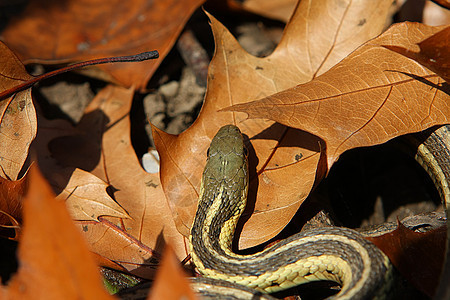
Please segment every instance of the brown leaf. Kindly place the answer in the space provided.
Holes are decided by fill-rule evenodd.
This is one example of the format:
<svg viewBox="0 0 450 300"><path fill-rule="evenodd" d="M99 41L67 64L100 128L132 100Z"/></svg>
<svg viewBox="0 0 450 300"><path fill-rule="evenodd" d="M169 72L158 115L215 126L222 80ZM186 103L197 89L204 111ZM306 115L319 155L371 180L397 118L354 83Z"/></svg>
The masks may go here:
<svg viewBox="0 0 450 300"><path fill-rule="evenodd" d="M382 2L366 1L362 3L326 1L301 2L286 29L279 46L269 57L257 58L245 52L227 30L214 18L210 17L216 45L215 55L210 65L207 95L199 117L191 128L177 136L172 136L155 129L153 135L161 160L161 181L178 229L184 236L188 235L196 208L201 176L206 158L206 151L212 138L220 127L230 123L238 126L248 138L246 142L250 155L250 182L249 207L245 217L253 213L244 226L239 242L241 248L256 245L273 237L288 223L312 188L320 150L320 140L302 131L293 130L272 122L260 120L246 120L245 115L237 113L217 113L217 111L234 104L245 103L310 80L325 71L352 51L361 43L381 32L391 0ZM305 169L309 176L297 176ZM333 10L333 18L329 18L328 12Z"/></svg>
<svg viewBox="0 0 450 300"><path fill-rule="evenodd" d="M450 1L446 0L434 0L435 3L440 5L441 7L445 8L450 9Z"/></svg>
<svg viewBox="0 0 450 300"><path fill-rule="evenodd" d="M0 99L0 145L0 175L4 178L14 180L18 179L19 173L23 166L28 154L29 147L36 134L37 126L36 115L31 96L30 90L28 89L7 98ZM2 66L0 72L0 92L4 91L32 78L26 71L23 65L17 57L0 41L0 65Z"/></svg>
<svg viewBox="0 0 450 300"><path fill-rule="evenodd" d="M159 181L159 174L149 174L143 170L136 156L130 140L130 122L128 116L135 90L116 87L111 85L101 90L87 108L82 119L75 129L62 131L61 135L55 134L49 142L47 138L54 130L48 127L39 144L39 159L46 160L46 166L53 171L48 175L50 182L56 186L67 186L75 174L71 174L72 178L66 177L66 183L58 181L62 172L61 168L80 168L110 185L116 202L129 214L130 218L121 218L108 215L100 218L100 222L78 222L91 246L91 250L113 261L134 274L148 278L153 276L156 259L155 252L162 251L164 245L168 242L175 248L177 255L183 259L187 254L183 238L176 229ZM98 189L88 189L84 197L94 199L99 196ZM43 149L48 146L50 154L46 155ZM111 243L116 247L110 248ZM54 159L48 161L47 157Z"/></svg>
<svg viewBox="0 0 450 300"><path fill-rule="evenodd" d="M326 142L328 167L332 165L344 151L354 148L379 144L404 134L421 131L434 125L447 123L450 115L449 96L450 91L441 78L410 59L386 49L381 45L393 45L408 48L440 31L443 27L431 27L417 23L403 23L393 26L379 37L367 43L326 73L310 82L295 87L254 102L236 105L225 110L248 112L249 118L260 118L271 119L280 123L307 131L321 138Z"/></svg>
<svg viewBox="0 0 450 300"><path fill-rule="evenodd" d="M39 131L36 139L32 146L38 155L39 163L42 167L44 175L49 181L54 189L58 199L62 199L66 200L66 205L73 218L77 220L97 220L99 216L111 216L121 218L130 218L126 211L107 193L109 184L92 174L77 168L73 168L78 164L66 164L64 160L57 161L53 158L62 156L66 159L78 159L86 164L93 160L98 162L98 149L96 152L91 148L86 151L81 151L77 145L80 142L79 137L83 133L82 129L74 128L66 120L48 120L44 117L40 115ZM71 156L72 152L63 150L61 154L53 147L51 141L61 139L67 148L72 148L78 150L77 156ZM91 125L89 133L91 137L95 136L101 138L101 135L97 135L94 131L93 123ZM78 165L83 166L80 162Z"/></svg>
<svg viewBox="0 0 450 300"><path fill-rule="evenodd" d="M80 124L82 129L73 128L66 120L50 120L40 117L39 129L37 138L33 145L47 178L60 193L70 180L71 173L67 174L69 170L75 169L63 165L77 165L93 169L100 159L97 154L101 145L102 131L106 130L104 126L106 116L102 113L86 114ZM81 221L76 223L93 251L101 258L96 260L103 266L113 267L122 271L129 270L136 275L146 278L153 278L157 262L154 251L121 228L101 217L97 222ZM98 196L97 190L87 194L90 199ZM84 129L88 131L91 140L86 140ZM100 93L99 97L107 97L109 93ZM58 144L62 142L65 147L58 148ZM49 151L49 145L52 150L56 155ZM101 180L97 176L95 180ZM103 189L100 194L104 193ZM54 158L59 158L59 161Z"/></svg>
<svg viewBox="0 0 450 300"><path fill-rule="evenodd" d="M190 288L188 280L174 252L170 246L166 246L161 264L150 292L147 298L149 300L171 300L186 299L193 300L198 299Z"/></svg>
<svg viewBox="0 0 450 300"><path fill-rule="evenodd" d="M14 276L7 287L0 287L0 292L5 299L74 299L78 298L93 299L113 299L103 288L97 266L82 237L72 222L63 202L55 200L50 187L35 166L30 169L30 186L24 202L24 221L23 234L20 240L18 254L20 265L18 272Z"/></svg>
<svg viewBox="0 0 450 300"><path fill-rule="evenodd" d="M80 169L75 169L71 175L68 183L58 187L62 192L58 195L57 199L63 199L66 201L66 205L73 219L78 220L97 220L101 216L110 216L120 218L130 218L126 211L109 196L106 190L109 185L105 182L97 177L87 172ZM52 184L58 184L56 181Z"/></svg>
<svg viewBox="0 0 450 300"><path fill-rule="evenodd" d="M121 271L125 270L139 277L150 279L154 279L155 271L159 262L160 255L148 246L144 244L136 238L132 236L127 232L126 228L119 227L101 216L99 222L89 221L77 221L76 223L82 232L92 251L102 258L97 260L103 267L111 267ZM163 247L159 245L155 248ZM161 234L161 241L163 239Z"/></svg>
<svg viewBox="0 0 450 300"><path fill-rule="evenodd" d="M423 6L423 11L419 12L420 18L420 22L427 25L436 26L446 25L450 24L450 0L426 0L423 5L418 5L419 7ZM415 20L414 15L412 19L403 19L406 20ZM411 2L410 6L415 6Z"/></svg>
<svg viewBox="0 0 450 300"><path fill-rule="evenodd" d="M393 45L386 45L385 47L412 59L420 63L440 76L450 84L450 42L449 44L450 36L450 27L448 27L417 44L419 45L420 51L416 52L415 47L411 46L410 49Z"/></svg>
<svg viewBox="0 0 450 300"><path fill-rule="evenodd" d="M11 225L15 225L21 222L22 218L22 203L28 184L27 180L28 176L26 175L19 180L13 181L0 177L0 226Z"/></svg>
<svg viewBox="0 0 450 300"><path fill-rule="evenodd" d="M392 263L406 279L410 281L414 286L432 298L438 285L444 261L446 234L446 230L445 226L425 233L415 232L407 228L399 222L398 228L391 232L378 237L368 237L367 239L374 243L378 247L387 255Z"/></svg>
<svg viewBox="0 0 450 300"><path fill-rule="evenodd" d="M135 0L126 2L118 0L113 1L97 0L71 0L62 2L57 0L44 1L36 0L31 1L24 12L8 24L2 35L3 40L16 51L21 59L27 62L54 63L69 62L100 57L127 55L157 49L161 58L165 58L192 12L202 4L205 0L177 1L157 1ZM93 74L110 80L119 82L126 86L135 86L142 90L163 59L130 65L126 64L102 65L97 68L107 73L100 74L94 72Z"/></svg>
<svg viewBox="0 0 450 300"><path fill-rule="evenodd" d="M283 0L279 1L263 0L247 0L243 1L229 0L230 5L233 7L237 7L251 12L257 14L270 18L278 20L285 22L288 22L296 6L299 1L295 0Z"/></svg>

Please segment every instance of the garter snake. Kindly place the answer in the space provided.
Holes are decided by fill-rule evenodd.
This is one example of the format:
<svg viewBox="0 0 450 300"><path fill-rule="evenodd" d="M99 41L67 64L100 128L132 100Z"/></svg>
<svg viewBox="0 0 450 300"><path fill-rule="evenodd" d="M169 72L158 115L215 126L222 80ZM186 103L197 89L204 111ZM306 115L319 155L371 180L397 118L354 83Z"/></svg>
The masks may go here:
<svg viewBox="0 0 450 300"><path fill-rule="evenodd" d="M220 129L212 141L207 156L207 160L202 179L197 211L189 239L191 257L198 271L206 277L222 280L243 285L265 293L271 293L310 281L325 280L335 281L341 285L341 291L334 297L342 299L382 298L391 287L393 270L388 258L375 246L355 231L347 228L336 227L322 228L301 232L279 242L260 252L249 255L240 255L232 252L231 247L236 224L246 205L248 182L248 165L244 143L239 129L233 125L226 125ZM417 160L430 167L426 170L432 174L441 193L441 197L447 201L449 197L446 174L450 165L438 163L430 150L426 147L420 151ZM438 156L442 154L433 153Z"/></svg>

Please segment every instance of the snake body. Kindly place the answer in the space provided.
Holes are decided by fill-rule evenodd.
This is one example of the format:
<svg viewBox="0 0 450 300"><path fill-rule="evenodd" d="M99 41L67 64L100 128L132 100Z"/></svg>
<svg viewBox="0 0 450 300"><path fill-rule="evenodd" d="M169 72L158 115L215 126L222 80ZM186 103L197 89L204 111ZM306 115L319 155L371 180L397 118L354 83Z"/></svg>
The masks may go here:
<svg viewBox="0 0 450 300"><path fill-rule="evenodd" d="M341 285L341 291L332 297L338 299L352 299L383 298L393 283L392 277L394 270L385 254L355 231L351 229L338 227L328 227L300 232L260 252L249 255L240 255L233 252L231 247L237 222L246 205L248 182L248 166L245 147L240 130L235 125L226 125L220 129L211 142L201 185L198 208L189 239L191 257L198 271L206 277L223 280L249 287L261 292L270 293L289 288L293 286L312 281L325 280L335 281Z"/></svg>

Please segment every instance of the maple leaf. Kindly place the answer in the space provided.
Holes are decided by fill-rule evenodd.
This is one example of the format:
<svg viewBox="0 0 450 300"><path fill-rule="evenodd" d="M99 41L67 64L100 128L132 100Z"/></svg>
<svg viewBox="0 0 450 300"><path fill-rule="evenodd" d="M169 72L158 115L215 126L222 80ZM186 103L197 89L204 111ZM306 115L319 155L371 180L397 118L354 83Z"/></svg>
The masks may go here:
<svg viewBox="0 0 450 300"><path fill-rule="evenodd" d="M320 140L304 131L294 130L266 120L246 120L245 114L231 113L217 113L217 111L234 104L248 102L294 86L301 82L307 82L326 71L361 44L381 32L391 1L372 2L368 1L355 3L351 2L319 1L309 2L301 1L288 25L278 47L269 57L257 58L245 52L227 30L210 15L211 24L215 39L215 54L209 68L208 91L199 117L189 129L177 136L168 135L154 128L153 133L155 144L161 157L161 181L178 229L183 235L187 236L195 213L202 171L206 161L206 151L212 138L220 127L230 123L239 126L246 137L246 144L249 149L250 173L249 201L243 219L247 219L239 240L240 248L256 245L276 235L288 223L310 191L313 186L321 149ZM307 176L298 176L306 169ZM334 18L328 17L331 10Z"/></svg>
<svg viewBox="0 0 450 300"><path fill-rule="evenodd" d="M161 57L165 57L172 47L185 24L192 13L202 4L205 0L177 1L159 1L135 0L126 2L119 0L112 1L98 0L71 0L62 2L57 0L39 1L30 1L25 11L9 23L2 33L2 38L18 55L25 62L35 62L51 64L90 59L101 56L115 56L146 51L150 49L159 49ZM159 65L162 60L149 61L133 66L126 64L104 65L98 67L97 71L90 71L92 75L128 86L133 86L143 89L148 81Z"/></svg>

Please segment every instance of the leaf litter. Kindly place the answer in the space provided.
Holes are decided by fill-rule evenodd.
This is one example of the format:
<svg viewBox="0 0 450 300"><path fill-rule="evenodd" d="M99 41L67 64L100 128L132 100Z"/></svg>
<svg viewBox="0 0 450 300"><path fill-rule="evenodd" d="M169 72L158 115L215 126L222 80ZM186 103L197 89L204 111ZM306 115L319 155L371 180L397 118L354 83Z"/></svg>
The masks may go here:
<svg viewBox="0 0 450 300"><path fill-rule="evenodd" d="M39 161L52 168L47 177L56 190L65 191L64 198L70 198L87 177L92 176L99 186L97 190L88 189L74 202L78 205L101 194L105 201L117 205L94 208L94 212L84 213L86 220L76 221L93 250L117 266L144 277L152 277L161 250L165 243L170 243L179 257L186 255L185 242L179 233L187 234L194 213L204 155L210 140L220 126L232 122L243 129L250 151L250 160L254 167L251 171L253 194L249 196L253 204L253 214L245 225L241 235L240 248L257 244L277 234L290 219L314 185L316 179L327 172L315 173L321 155L327 154L330 163L328 139L318 134L288 128L268 120L246 120L245 114L217 112L232 105L260 99L291 88L300 83L312 84L330 76L333 66L359 46L382 31L391 1L376 3L382 7L371 8L354 5L335 7L329 1L327 9L336 14L337 18L327 18L327 12L318 6L301 3L286 29L282 41L273 54L265 58L256 58L246 53L223 26L211 16L212 26L216 41L216 54L210 66L207 96L200 116L188 132L173 137L154 128L154 137L161 155L161 183L157 174L149 175L143 171L131 145L129 115L134 90L108 86L100 92L85 112L86 119L77 126L40 118L39 131L50 133L51 138L39 137L42 148L38 151ZM435 94L438 101L442 95L436 86L442 85L438 78L423 68L411 82L423 75L435 89L425 95ZM64 173L85 175L79 177L63 175L62 185L55 178ZM306 179L295 180L302 168ZM342 153L335 150L331 163ZM267 222L262 230L260 222ZM326 89L311 90L319 93ZM106 192L106 186L114 188ZM115 212L106 210L112 206ZM111 243L116 244L115 248L110 248ZM71 182L72 186L63 186Z"/></svg>

